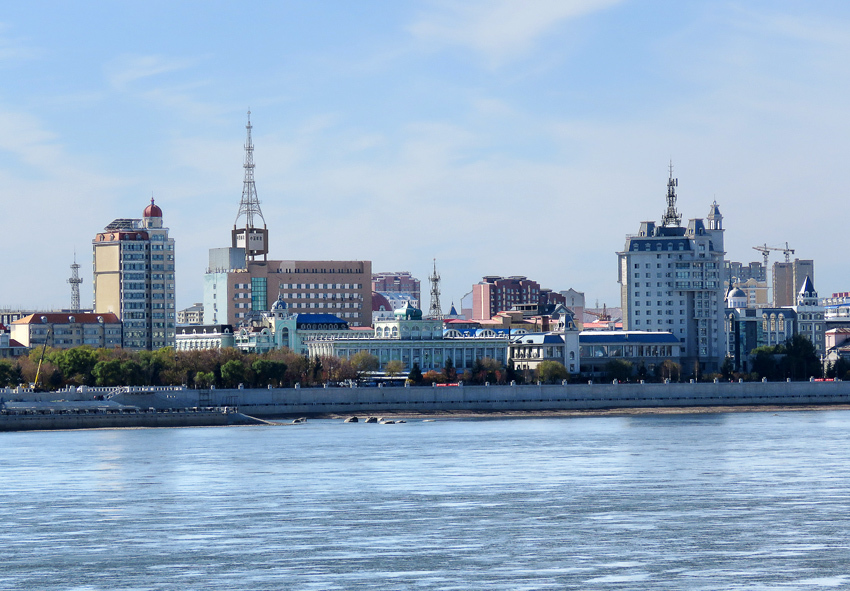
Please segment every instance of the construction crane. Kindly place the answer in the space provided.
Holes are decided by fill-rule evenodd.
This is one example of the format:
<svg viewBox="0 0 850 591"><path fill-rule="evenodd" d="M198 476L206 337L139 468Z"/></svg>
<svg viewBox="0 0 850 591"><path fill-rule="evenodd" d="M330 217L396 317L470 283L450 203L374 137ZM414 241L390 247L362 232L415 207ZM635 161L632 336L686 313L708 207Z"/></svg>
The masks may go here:
<svg viewBox="0 0 850 591"><path fill-rule="evenodd" d="M784 253L786 263L790 262L790 255L795 253L795 250L789 248L788 242L785 243L785 248L777 247L770 247L765 244L761 246L756 246L752 248L762 253L764 260L764 266L766 269L768 265L769 253L771 251L779 251Z"/></svg>
<svg viewBox="0 0 850 591"><path fill-rule="evenodd" d="M46 350L48 343L49 337L52 330L52 326L48 328L48 329L42 349L41 354L37 368L35 380L31 385L32 390L35 392L41 392L40 381L39 381L42 364L44 360Z"/></svg>
<svg viewBox="0 0 850 591"><path fill-rule="evenodd" d="M585 309L584 312L591 315L596 317L598 321L605 322L611 322L611 315L607 311L607 305L603 303L602 313ZM597 303L597 310L598 308L598 301Z"/></svg>

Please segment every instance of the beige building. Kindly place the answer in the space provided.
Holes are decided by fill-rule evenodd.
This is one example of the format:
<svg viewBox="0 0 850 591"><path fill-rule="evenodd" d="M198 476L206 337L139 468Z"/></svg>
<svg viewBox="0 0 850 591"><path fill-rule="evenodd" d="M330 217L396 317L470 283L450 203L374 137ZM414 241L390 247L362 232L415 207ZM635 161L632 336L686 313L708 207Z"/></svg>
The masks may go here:
<svg viewBox="0 0 850 591"><path fill-rule="evenodd" d="M42 314L33 314L15 321L11 325L11 338L28 348L42 346L46 343L50 348L67 349L84 345L88 345L94 348L113 348L122 346L122 324L117 315L110 313L44 313Z"/></svg>
<svg viewBox="0 0 850 591"><path fill-rule="evenodd" d="M808 276L813 283L815 281L814 266L813 260L806 260L796 259L792 262L780 262L774 263L772 271L773 290L773 307L788 307L796 304L798 294Z"/></svg>
<svg viewBox="0 0 850 591"><path fill-rule="evenodd" d="M123 323L123 346L127 348L152 350L175 345L175 305L174 240L168 236L169 229L163 226L161 209L152 202L145 208L142 219L116 219L93 239L93 262L94 312L98 314L115 314Z"/></svg>

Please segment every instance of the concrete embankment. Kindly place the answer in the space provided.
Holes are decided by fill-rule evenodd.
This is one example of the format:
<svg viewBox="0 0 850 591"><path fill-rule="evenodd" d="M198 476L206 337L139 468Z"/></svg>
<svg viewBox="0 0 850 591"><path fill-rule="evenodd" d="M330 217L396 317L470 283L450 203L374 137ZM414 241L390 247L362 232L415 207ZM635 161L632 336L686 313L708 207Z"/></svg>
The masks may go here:
<svg viewBox="0 0 850 591"><path fill-rule="evenodd" d="M106 413L91 413L79 414L72 412L55 413L32 411L7 412L0 415L0 431L56 430L108 428L147 428L267 424L265 421L236 412L225 412L221 410L197 410L185 409L169 411Z"/></svg>
<svg viewBox="0 0 850 591"><path fill-rule="evenodd" d="M33 428L79 428L137 426L149 427L233 424L227 422L237 409L246 416L242 422L261 421L262 417L371 414L500 413L533 413L557 411L607 411L613 409L718 408L782 406L797 407L850 404L850 382L718 382L710 383L519 385L424 387L399 387L224 389L199 390L176 387L79 388L50 393L36 393L23 390L0 390L0 396L7 400L60 400L71 401L102 400L143 409L178 411L158 412L149 417L99 416L79 416L72 419L43 416L18 422L47 425ZM225 407L232 412L208 417L187 416L191 408Z"/></svg>
<svg viewBox="0 0 850 591"><path fill-rule="evenodd" d="M403 413L424 413L465 411L482 412L613 409L641 408L782 405L834 405L850 403L850 382L795 382L751 383L727 382L705 383L527 385L426 387L311 388L200 390L170 391L165 395L154 392L129 392L116 395L114 399L124 404L159 408L163 404L186 406L205 405L236 406L244 413L256 417L328 414L358 414L388 412Z"/></svg>

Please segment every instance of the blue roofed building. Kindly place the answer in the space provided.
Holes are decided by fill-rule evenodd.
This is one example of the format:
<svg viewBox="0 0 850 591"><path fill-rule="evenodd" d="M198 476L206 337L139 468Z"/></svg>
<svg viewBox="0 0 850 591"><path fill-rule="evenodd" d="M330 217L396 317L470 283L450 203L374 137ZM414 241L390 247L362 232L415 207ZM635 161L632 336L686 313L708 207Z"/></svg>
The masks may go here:
<svg viewBox="0 0 850 591"><path fill-rule="evenodd" d="M666 360L681 365L682 347L678 338L670 332L626 331L583 331L578 335L581 373L593 377L603 376L607 371L607 364L613 360L621 360L631 363L636 373L643 367L649 375L653 375Z"/></svg>

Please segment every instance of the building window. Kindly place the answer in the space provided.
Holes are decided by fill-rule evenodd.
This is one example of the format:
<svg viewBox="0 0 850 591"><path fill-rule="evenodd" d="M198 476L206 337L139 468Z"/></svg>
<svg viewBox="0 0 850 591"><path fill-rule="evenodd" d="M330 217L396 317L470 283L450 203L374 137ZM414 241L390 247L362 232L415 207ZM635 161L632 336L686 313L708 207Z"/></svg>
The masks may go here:
<svg viewBox="0 0 850 591"><path fill-rule="evenodd" d="M267 278L263 277L251 279L251 306L254 311L264 311L268 310L267 299Z"/></svg>

